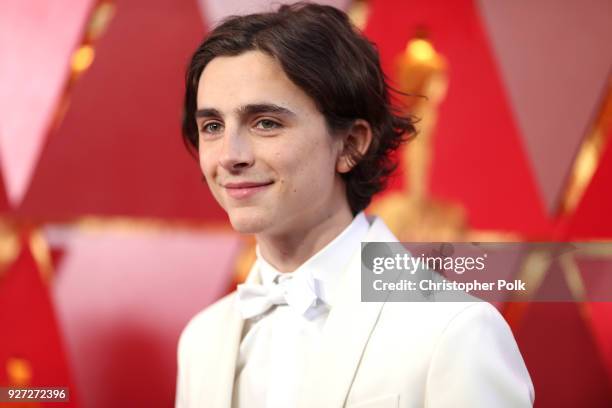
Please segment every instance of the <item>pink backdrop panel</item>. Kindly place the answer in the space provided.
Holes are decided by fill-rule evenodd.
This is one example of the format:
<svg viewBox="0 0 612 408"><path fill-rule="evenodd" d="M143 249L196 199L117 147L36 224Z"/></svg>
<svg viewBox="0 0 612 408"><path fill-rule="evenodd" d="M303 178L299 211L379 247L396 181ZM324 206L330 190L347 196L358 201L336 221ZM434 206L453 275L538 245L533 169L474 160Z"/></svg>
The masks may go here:
<svg viewBox="0 0 612 408"><path fill-rule="evenodd" d="M82 31L94 1L90 0L20 0L20 1L0 1L0 166L9 199L14 206L18 205L26 191L43 146L49 125L53 117L69 71L70 58L82 35Z"/></svg>
<svg viewBox="0 0 612 408"><path fill-rule="evenodd" d="M179 333L191 317L225 293L231 282L234 257L241 244L238 236L230 232L197 232L165 231L156 232L115 230L93 231L51 228L45 231L52 246L65 248L53 287L53 296L61 327L64 334L76 384L84 406L91 407L131 406L168 407L173 402L176 371L176 349Z"/></svg>
<svg viewBox="0 0 612 408"><path fill-rule="evenodd" d="M498 63L521 133L539 189L550 213L554 214L558 208L577 151L599 109L608 87L608 78L612 62L612 48L609 41L612 36L612 3L608 0L572 1L509 1L483 0L479 2L483 22L487 29Z"/></svg>
<svg viewBox="0 0 612 408"><path fill-rule="evenodd" d="M71 105L60 128L51 135L42 155L29 191L19 211L20 215L59 219L87 214L143 216L215 220L223 218L223 213L202 183L198 163L185 151L180 134L184 85L184 73L189 57L205 34L196 0L116 0L116 12L105 33L95 44L96 59L75 85L71 95Z"/></svg>

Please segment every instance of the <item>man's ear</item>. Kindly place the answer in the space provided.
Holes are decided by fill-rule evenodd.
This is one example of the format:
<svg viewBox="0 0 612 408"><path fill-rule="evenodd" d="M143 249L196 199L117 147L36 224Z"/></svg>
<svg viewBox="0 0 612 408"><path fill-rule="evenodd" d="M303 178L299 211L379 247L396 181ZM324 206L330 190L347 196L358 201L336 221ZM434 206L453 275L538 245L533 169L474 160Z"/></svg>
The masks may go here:
<svg viewBox="0 0 612 408"><path fill-rule="evenodd" d="M373 136L371 127L369 123L362 119L356 119L349 129L343 135L341 151L336 164L336 171L340 173L347 173L358 163L360 159L367 151L372 141Z"/></svg>

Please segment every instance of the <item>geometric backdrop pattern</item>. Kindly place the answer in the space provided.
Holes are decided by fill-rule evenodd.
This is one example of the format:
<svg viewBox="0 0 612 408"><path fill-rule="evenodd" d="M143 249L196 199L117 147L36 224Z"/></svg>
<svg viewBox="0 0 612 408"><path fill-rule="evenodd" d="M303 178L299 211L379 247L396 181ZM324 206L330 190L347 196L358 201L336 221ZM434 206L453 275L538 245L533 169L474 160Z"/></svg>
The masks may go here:
<svg viewBox="0 0 612 408"><path fill-rule="evenodd" d="M89 12L94 2L90 0L23 0L23 1L0 1L0 164L7 194L13 206L19 205L28 188L46 138L48 129L52 121L70 71L70 57L79 40Z"/></svg>
<svg viewBox="0 0 612 408"><path fill-rule="evenodd" d="M223 11L223 3L212 0L29 1L21 8L0 4L0 207L5 221L25 236L40 227L47 246L32 258L13 258L11 283L16 275L52 269L52 279L44 279L51 301L51 315L57 319L57 329L47 327L41 336L58 336L58 349L62 340L71 377L81 406L168 406L173 397L177 333L194 313L229 290L235 259L244 244L232 230L202 181L196 160L189 158L180 137L183 73L190 54L208 29L227 12L266 6L266 2L233 1L231 11ZM367 1L368 14L364 32L379 48L383 67L393 83L396 75L398 58L417 33L424 34L448 64L448 93L440 105L433 136L433 161L429 181L432 196L464 207L470 229L511 233L526 240L609 240L612 237L612 143L607 143L578 204L570 214L558 214L575 157L610 95L610 2L522 2L519 4L489 1ZM610 379L612 378L612 308L609 303L530 305L520 320L510 321L536 386L536 406L591 405L610 406ZM97 7L112 6L115 10L104 33L93 45L95 53L91 66L67 88L72 52L78 47ZM29 354L21 342L1 343L0 370ZM408 168L403 162L390 190L410 189L400 174ZM51 126L61 101L68 101L62 120ZM46 361L31 360L34 380ZM47 46L31 54L32 43L43 38ZM156 391L135 397L130 390L146 390L147 383ZM0 287L7 288L8 274L0 272ZM38 267L26 269L22 259L31 259ZM70 376L64 373L56 378L58 386ZM612 129L606 128L604 139L612 139Z"/></svg>
<svg viewBox="0 0 612 408"><path fill-rule="evenodd" d="M480 11L507 93L531 167L535 176L540 194L549 213L554 215L571 169L571 165L579 147L587 132L591 130L594 114L601 105L608 89L608 78L612 64L612 56L608 39L612 37L612 2L601 0L588 1L588 6L578 1L565 1L562 7L555 7L551 13L550 3L539 1L532 2L524 1L504 2L491 0L482 0L480 4Z"/></svg>

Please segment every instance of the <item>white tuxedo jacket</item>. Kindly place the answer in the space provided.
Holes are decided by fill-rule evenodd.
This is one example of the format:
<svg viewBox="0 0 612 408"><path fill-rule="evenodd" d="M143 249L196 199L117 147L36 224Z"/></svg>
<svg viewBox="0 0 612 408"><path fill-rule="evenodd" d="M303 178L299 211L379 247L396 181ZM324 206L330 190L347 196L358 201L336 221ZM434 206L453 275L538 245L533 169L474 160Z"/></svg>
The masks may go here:
<svg viewBox="0 0 612 408"><path fill-rule="evenodd" d="M533 385L510 329L496 309L487 302L360 302L360 248L352 256L341 279L340 294L329 314L323 332L322 348L313 363L314 369L306 373L299 395L299 408L484 407L531 407L534 399ZM181 334L178 349L177 408L230 408L238 354L244 320L239 315L234 292L215 303L194 317ZM397 242L397 238L391 233L381 219L375 218L364 241ZM256 282L258 274L251 270L247 281Z"/></svg>

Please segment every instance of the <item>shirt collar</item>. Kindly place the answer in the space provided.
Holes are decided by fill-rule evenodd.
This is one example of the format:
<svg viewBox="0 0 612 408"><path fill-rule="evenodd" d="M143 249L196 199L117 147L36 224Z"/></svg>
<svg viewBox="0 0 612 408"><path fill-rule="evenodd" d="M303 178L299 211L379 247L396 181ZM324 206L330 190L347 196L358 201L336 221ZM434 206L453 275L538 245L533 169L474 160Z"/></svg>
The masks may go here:
<svg viewBox="0 0 612 408"><path fill-rule="evenodd" d="M278 275L294 276L301 275L301 277L313 282L316 294L325 303L332 307L340 276L349 261L351 255L360 248L361 242L365 237L370 226L363 211L356 215L352 222L338 235L329 243L292 272L281 273L264 259L260 252L259 245L256 246L256 254L261 281L264 286L270 285Z"/></svg>

